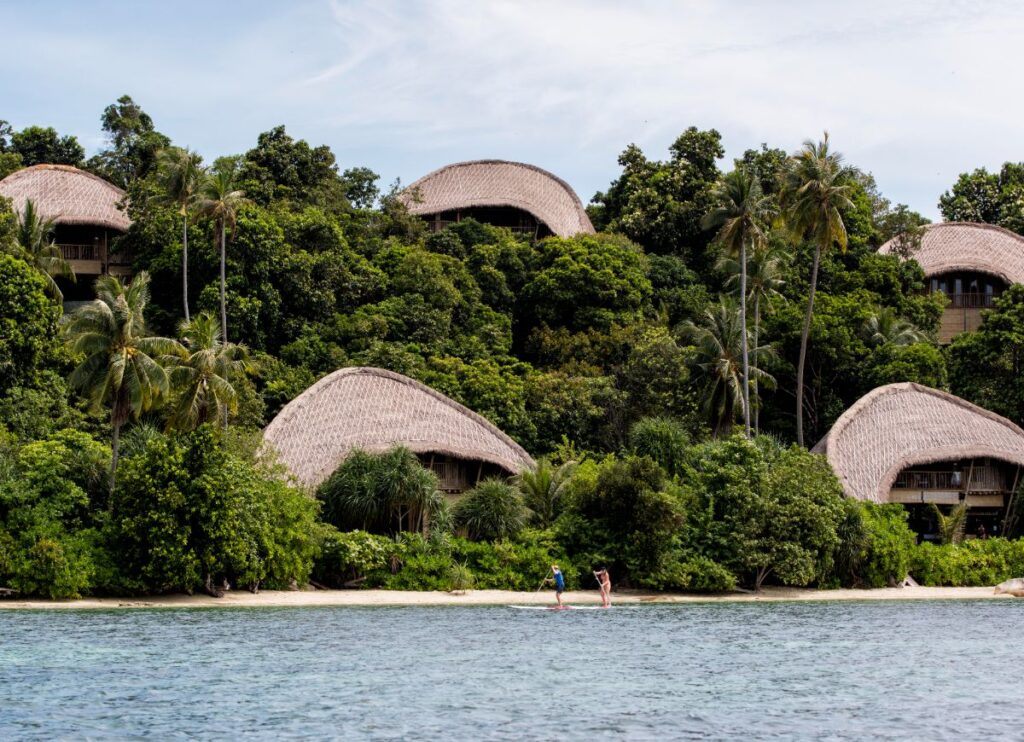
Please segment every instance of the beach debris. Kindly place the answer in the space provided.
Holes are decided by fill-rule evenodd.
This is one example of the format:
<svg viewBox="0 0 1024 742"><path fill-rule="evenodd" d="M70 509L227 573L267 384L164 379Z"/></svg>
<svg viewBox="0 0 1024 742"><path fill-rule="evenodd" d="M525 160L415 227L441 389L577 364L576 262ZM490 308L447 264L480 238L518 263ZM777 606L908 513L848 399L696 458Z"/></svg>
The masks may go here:
<svg viewBox="0 0 1024 742"><path fill-rule="evenodd" d="M1008 594L1017 597L1024 597L1024 578L1013 578L997 585L994 589L994 594Z"/></svg>

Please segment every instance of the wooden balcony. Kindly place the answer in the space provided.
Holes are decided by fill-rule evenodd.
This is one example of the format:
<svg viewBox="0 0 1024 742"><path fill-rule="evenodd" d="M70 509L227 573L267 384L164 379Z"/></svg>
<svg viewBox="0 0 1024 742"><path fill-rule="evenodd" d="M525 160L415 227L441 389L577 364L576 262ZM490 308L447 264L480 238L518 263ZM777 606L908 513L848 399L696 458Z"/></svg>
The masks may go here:
<svg viewBox="0 0 1024 742"><path fill-rule="evenodd" d="M957 470L903 470L898 476L891 489L889 501L905 504L933 503L943 505L956 505L965 500L969 507L1003 507L1012 486L1007 480L1006 472L994 466L975 466Z"/></svg>
<svg viewBox="0 0 1024 742"><path fill-rule="evenodd" d="M64 259L68 262L76 275L101 275L109 273L121 276L131 276L131 265L129 257L123 252L113 252L104 260L105 249L103 245L92 243L87 244L77 243L59 243L58 246Z"/></svg>

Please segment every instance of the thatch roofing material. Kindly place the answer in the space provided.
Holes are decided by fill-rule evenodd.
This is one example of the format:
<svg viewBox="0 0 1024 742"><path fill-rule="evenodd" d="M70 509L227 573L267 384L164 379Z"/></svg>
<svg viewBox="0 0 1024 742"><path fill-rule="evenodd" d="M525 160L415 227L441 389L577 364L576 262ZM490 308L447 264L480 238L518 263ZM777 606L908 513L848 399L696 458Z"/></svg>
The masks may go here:
<svg viewBox="0 0 1024 742"><path fill-rule="evenodd" d="M42 216L52 219L58 224L102 226L122 232L127 231L131 224L126 212L118 207L126 195L123 190L97 176L67 165L40 164L16 171L0 181L0 195L12 200L14 210L20 212L24 207L25 201L30 199Z"/></svg>
<svg viewBox="0 0 1024 742"><path fill-rule="evenodd" d="M414 215L427 215L476 207L514 207L530 213L558 236L567 237L580 233L594 234L594 229L577 195L567 183L541 168L526 164L499 160L479 160L452 164L437 170L412 183L403 193L402 200Z"/></svg>
<svg viewBox="0 0 1024 742"><path fill-rule="evenodd" d="M264 438L278 453L282 462L303 485L314 488L327 479L354 448L377 453L401 445L417 453L433 453L494 464L513 474L533 464L532 458L519 445L487 420L429 387L402 375L377 368L356 367L338 370L320 380L284 407L265 430Z"/></svg>
<svg viewBox="0 0 1024 742"><path fill-rule="evenodd" d="M891 486L901 470L909 467L937 462L982 457L989 457L1024 466L1024 430L1002 417L950 394L914 383L897 383L876 388L864 396L840 416L830 431L812 450L826 455L848 497L887 503Z"/></svg>
<svg viewBox="0 0 1024 742"><path fill-rule="evenodd" d="M1008 284L1024 282L1024 238L999 226L981 223L947 222L925 226L920 247L913 256L928 277L955 271L975 271L999 277ZM891 254L894 246L894 239L879 247L879 253Z"/></svg>

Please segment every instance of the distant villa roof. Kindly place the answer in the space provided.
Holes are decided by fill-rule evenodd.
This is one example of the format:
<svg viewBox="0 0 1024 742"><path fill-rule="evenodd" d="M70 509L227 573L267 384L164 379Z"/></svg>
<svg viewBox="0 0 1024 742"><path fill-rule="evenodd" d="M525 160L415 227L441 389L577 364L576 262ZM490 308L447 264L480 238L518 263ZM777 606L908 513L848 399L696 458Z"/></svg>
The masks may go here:
<svg viewBox="0 0 1024 742"><path fill-rule="evenodd" d="M16 171L0 181L0 195L12 199L14 210L20 212L24 207L25 201L30 199L41 215L54 220L57 224L102 226L123 232L130 228L131 222L125 211L118 208L125 196L125 191L95 175L68 165L40 164Z"/></svg>
<svg viewBox="0 0 1024 742"><path fill-rule="evenodd" d="M959 459L989 457L1024 466L1024 430L1005 418L948 393L914 383L889 384L872 390L843 413L829 432L812 450L826 455L848 497L886 503L893 483L901 470L913 466Z"/></svg>
<svg viewBox="0 0 1024 742"><path fill-rule="evenodd" d="M403 445L418 454L435 453L468 460L490 462L514 474L534 463L528 453L489 421L433 389L400 374L376 368L355 367L340 369L321 379L283 408L264 431L264 439L279 453L281 461L304 486L316 487L330 476L353 449L379 452Z"/></svg>
<svg viewBox="0 0 1024 742"><path fill-rule="evenodd" d="M479 160L452 164L434 171L411 184L403 193L402 199L412 214L427 215L476 207L514 207L530 213L558 236L567 237L580 233L594 233L594 229L578 196L566 182L543 169L527 164L498 160Z"/></svg>
<svg viewBox="0 0 1024 742"><path fill-rule="evenodd" d="M981 223L957 222L944 222L925 226L920 247L912 257L923 267L926 277L954 271L975 271L996 276L1008 283L1024 283L1024 237L999 226ZM879 253L890 254L895 240L890 240L879 248Z"/></svg>

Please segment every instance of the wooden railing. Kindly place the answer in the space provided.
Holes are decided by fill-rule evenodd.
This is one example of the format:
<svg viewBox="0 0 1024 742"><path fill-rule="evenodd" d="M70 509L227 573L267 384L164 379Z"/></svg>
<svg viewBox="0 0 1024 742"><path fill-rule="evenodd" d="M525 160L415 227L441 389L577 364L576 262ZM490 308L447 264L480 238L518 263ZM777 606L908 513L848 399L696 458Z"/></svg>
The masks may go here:
<svg viewBox="0 0 1024 742"><path fill-rule="evenodd" d="M62 255L65 260L100 260L100 252L97 246L93 244L70 244L64 243L59 245Z"/></svg>
<svg viewBox="0 0 1024 742"><path fill-rule="evenodd" d="M979 492L993 492L1006 491L1008 487L1005 478L997 468L977 466L972 471L969 466L960 471L926 471L904 470L897 476L893 489L933 490L949 490Z"/></svg>
<svg viewBox="0 0 1024 742"><path fill-rule="evenodd" d="M506 228L515 234L519 234L531 236L537 234L537 226L523 226L493 225L502 228ZM455 220L443 220L433 219L428 221L428 225L432 231L440 231L449 226L458 222Z"/></svg>
<svg viewBox="0 0 1024 742"><path fill-rule="evenodd" d="M988 294L977 292L975 293L965 293L949 295L950 303L949 308L989 308L993 306L996 297L992 294Z"/></svg>

